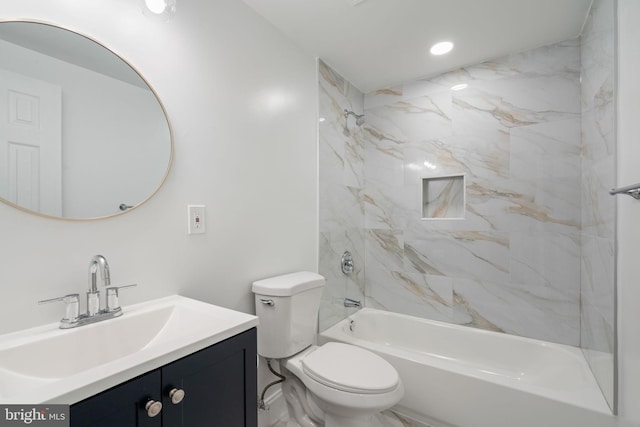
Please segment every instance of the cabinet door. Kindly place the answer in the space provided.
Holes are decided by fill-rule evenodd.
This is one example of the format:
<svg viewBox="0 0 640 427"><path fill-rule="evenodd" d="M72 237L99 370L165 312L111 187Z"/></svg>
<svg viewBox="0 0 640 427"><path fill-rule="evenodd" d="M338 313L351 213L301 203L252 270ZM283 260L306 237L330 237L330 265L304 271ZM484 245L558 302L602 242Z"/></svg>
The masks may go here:
<svg viewBox="0 0 640 427"><path fill-rule="evenodd" d="M162 423L161 416L149 417L144 407L149 400L160 400L161 374L160 370L155 370L85 400L72 405L70 409L70 427L160 427Z"/></svg>
<svg viewBox="0 0 640 427"><path fill-rule="evenodd" d="M200 427L213 426L236 427L257 427L256 344L256 332L254 328L231 338L172 363L162 368L163 398L163 425L174 427ZM177 404L172 404L169 394L173 388L184 390L184 400Z"/></svg>

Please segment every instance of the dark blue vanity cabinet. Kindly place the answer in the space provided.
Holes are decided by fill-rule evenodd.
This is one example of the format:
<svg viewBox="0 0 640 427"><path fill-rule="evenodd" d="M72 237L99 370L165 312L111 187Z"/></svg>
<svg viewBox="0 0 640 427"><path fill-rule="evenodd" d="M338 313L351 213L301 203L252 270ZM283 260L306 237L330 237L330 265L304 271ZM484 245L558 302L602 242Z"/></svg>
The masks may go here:
<svg viewBox="0 0 640 427"><path fill-rule="evenodd" d="M257 427L256 329L254 328L235 336L133 379L73 405L70 414L71 427L197 427L212 426L237 427ZM148 411L158 410L157 401L163 405L157 416L149 416ZM185 397L180 400L182 391Z"/></svg>

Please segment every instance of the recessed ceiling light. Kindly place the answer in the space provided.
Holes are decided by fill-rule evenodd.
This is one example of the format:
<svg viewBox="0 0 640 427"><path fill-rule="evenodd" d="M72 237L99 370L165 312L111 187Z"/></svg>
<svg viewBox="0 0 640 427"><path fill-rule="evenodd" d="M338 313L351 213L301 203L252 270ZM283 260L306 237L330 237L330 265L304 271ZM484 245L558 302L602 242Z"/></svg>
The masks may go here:
<svg viewBox="0 0 640 427"><path fill-rule="evenodd" d="M436 55L441 55L445 54L449 52L453 49L453 43L448 41L444 41L435 44L431 47L430 52L431 54Z"/></svg>

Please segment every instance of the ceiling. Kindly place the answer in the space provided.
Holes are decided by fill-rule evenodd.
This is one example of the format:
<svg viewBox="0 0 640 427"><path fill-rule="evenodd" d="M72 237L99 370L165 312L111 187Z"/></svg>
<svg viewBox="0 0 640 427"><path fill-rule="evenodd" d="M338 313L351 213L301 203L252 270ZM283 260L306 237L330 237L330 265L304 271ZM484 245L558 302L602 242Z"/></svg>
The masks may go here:
<svg viewBox="0 0 640 427"><path fill-rule="evenodd" d="M432 76L454 69L576 37L580 33L593 0L242 0L306 50L318 56L364 93L414 79ZM443 56L432 56L428 52L431 45L442 40L452 41L455 46L453 51Z"/></svg>

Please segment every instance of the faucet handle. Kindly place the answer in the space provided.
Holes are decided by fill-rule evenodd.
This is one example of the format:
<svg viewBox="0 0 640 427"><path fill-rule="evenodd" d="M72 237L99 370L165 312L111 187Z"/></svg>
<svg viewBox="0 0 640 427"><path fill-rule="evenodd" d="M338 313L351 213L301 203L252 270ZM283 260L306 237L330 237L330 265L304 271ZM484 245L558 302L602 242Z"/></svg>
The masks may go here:
<svg viewBox="0 0 640 427"><path fill-rule="evenodd" d="M50 299L42 300L38 301L39 304L43 304L55 302L65 302L65 315L62 319L62 321L69 322L76 321L79 316L79 293L74 293L59 297Z"/></svg>
<svg viewBox="0 0 640 427"><path fill-rule="evenodd" d="M121 310L119 302L119 295L118 290L125 288L134 287L138 284L131 284L129 285L106 287L107 292L106 309L107 312L113 312Z"/></svg>

